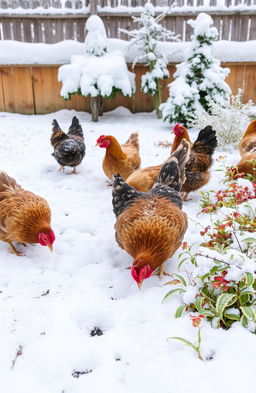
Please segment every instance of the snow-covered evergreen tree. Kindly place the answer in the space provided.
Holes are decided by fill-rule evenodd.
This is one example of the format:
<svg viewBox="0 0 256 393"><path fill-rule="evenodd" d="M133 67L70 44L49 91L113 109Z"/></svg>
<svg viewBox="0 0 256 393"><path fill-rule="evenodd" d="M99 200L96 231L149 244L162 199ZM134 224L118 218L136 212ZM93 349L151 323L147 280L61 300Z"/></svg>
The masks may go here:
<svg viewBox="0 0 256 393"><path fill-rule="evenodd" d="M212 54L212 49L213 41L217 39L218 33L217 29L212 26L213 22L211 17L204 13L200 13L195 20L189 20L188 23L194 28L194 32L190 46L184 62L177 66L177 70L174 75L175 80L169 85L169 97L166 103L161 106L164 120L171 123L179 122L185 124L189 119L193 118L193 114L201 107L207 111L210 109L209 102L210 101L220 105L225 105L229 98L231 91L229 87L224 80L229 73L229 69L221 67L219 60L215 59Z"/></svg>
<svg viewBox="0 0 256 393"><path fill-rule="evenodd" d="M153 6L150 2L147 2L144 7L143 11L139 17L133 17L133 21L138 24L140 28L130 31L121 29L121 31L132 37L129 46L136 46L139 54L135 59L133 65L140 61L140 62L144 62L149 66L149 70L142 78L141 88L143 92L151 94L154 98L155 106L157 117L161 117L161 112L159 108L161 101L160 81L169 77L169 73L167 67L167 61L163 53L161 53L159 46L159 41L172 40L178 40L177 36L172 32L163 27L159 22L165 17L165 12L156 17L155 14L155 10Z"/></svg>
<svg viewBox="0 0 256 393"><path fill-rule="evenodd" d="M61 66L58 73L58 78L62 83L61 96L65 99L69 99L71 94L78 93L82 95L91 97L91 109L93 121L98 121L98 116L102 114L103 110L102 105L102 97L114 97L115 93L120 93L126 96L131 96L135 89L134 74L128 71L123 52L117 50L113 51L109 51L107 37L104 25L100 17L93 15L87 20L86 27L88 31L85 42L85 55L75 55L71 57L71 63Z"/></svg>

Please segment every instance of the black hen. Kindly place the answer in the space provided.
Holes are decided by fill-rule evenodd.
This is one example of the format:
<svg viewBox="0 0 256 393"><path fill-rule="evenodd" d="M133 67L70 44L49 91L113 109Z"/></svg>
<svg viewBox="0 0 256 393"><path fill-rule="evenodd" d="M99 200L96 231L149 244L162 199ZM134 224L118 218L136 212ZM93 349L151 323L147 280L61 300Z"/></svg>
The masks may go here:
<svg viewBox="0 0 256 393"><path fill-rule="evenodd" d="M59 170L64 170L65 166L74 167L72 173L76 174L76 168L82 161L85 155L86 148L84 142L83 132L79 120L75 117L73 117L71 125L67 134L63 132L59 126L58 122L54 119L52 124L53 126L53 132L51 138L51 143L54 148L54 152L52 155L61 166Z"/></svg>

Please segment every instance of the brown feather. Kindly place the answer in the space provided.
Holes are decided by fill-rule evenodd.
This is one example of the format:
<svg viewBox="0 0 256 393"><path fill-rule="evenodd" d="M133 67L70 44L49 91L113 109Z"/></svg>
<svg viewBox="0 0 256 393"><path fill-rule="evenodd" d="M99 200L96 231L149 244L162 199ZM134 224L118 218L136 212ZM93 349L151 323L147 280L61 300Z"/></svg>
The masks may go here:
<svg viewBox="0 0 256 393"><path fill-rule="evenodd" d="M255 165L252 161L252 160L256 160L256 120L253 120L248 126L238 146L239 151L241 156L241 160L238 164L237 166L238 170L239 173L250 174L254 176L256 175L255 170Z"/></svg>
<svg viewBox="0 0 256 393"><path fill-rule="evenodd" d="M255 179L256 177L256 156L255 154L255 158L250 160L243 159L238 163L237 167L238 173L251 174Z"/></svg>

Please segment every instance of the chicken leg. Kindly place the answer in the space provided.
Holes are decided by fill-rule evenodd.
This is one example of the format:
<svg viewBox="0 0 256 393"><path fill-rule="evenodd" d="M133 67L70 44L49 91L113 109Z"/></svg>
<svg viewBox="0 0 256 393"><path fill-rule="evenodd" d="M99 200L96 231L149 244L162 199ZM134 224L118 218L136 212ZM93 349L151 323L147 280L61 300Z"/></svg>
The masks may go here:
<svg viewBox="0 0 256 393"><path fill-rule="evenodd" d="M21 252L18 252L13 244L9 241L7 243L9 244L10 252L16 255L17 256L22 256L25 255Z"/></svg>
<svg viewBox="0 0 256 393"><path fill-rule="evenodd" d="M67 174L78 174L77 170L76 172L76 167L74 167L72 171Z"/></svg>
<svg viewBox="0 0 256 393"><path fill-rule="evenodd" d="M165 271L164 268L164 264L161 264L157 271L158 272L154 272L153 275L158 275L160 279L162 279L164 275L171 276L171 274Z"/></svg>

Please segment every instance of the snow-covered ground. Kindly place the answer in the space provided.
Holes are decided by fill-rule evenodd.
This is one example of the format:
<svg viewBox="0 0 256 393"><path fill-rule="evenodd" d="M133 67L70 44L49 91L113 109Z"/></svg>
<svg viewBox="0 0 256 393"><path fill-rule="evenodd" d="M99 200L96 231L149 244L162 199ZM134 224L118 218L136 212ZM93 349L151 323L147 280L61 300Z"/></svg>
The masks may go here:
<svg viewBox="0 0 256 393"><path fill-rule="evenodd" d="M177 341L167 340L171 336L179 336L195 341L196 331L187 315L175 320L174 313L179 304L176 296L163 303L162 299L169 289L156 276L144 281L142 290L138 291L137 286L126 267L131 264L131 257L118 247L115 241L113 225L115 221L111 201L111 188L107 186L101 166L105 151L95 146L96 139L102 134L112 134L123 143L131 132L138 131L140 135L142 166L158 164L165 160L169 154L169 150L155 145L159 140L171 141L172 137L169 127L156 119L153 113L132 115L125 109L120 109L104 114L99 123L91 123L87 113L64 110L53 114L29 116L6 113L0 113L1 169L6 171L24 187L46 198L52 209L52 226L56 235L53 253L38 245L25 247L18 246L26 255L21 257L10 254L6 243L0 242L0 371L1 393L134 393L237 393L243 391L252 391L256 348L255 336L236 323L228 331L212 329L205 320L202 329L202 354L214 353L213 359L205 362L200 361L190 348ZM52 119L56 118L63 129L67 130L74 115L78 117L84 130L87 152L77 176L59 172L57 164L51 155L52 151L50 140ZM193 221L199 221L198 193L191 193L192 200L184 204L184 209L189 215L189 227L184 240L191 243L199 239L200 228ZM218 163L214 163L211 181L204 189L217 189L222 172L215 172ZM179 250L166 266L169 273L176 272ZM238 162L239 156L237 151L225 153L227 165ZM102 330L103 335L90 336L90 332L96 327ZM19 347L22 353L16 357ZM218 151L215 156L223 153Z"/></svg>

